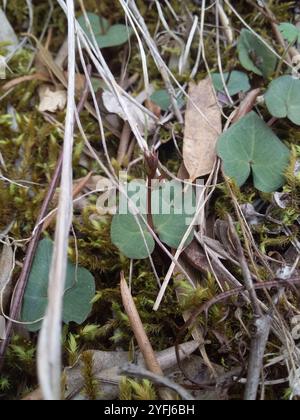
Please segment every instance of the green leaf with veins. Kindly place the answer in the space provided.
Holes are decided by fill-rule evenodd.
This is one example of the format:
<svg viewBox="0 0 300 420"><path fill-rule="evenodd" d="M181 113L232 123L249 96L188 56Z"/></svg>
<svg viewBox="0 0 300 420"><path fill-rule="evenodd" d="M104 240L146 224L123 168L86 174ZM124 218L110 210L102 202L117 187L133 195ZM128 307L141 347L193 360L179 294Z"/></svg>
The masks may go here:
<svg viewBox="0 0 300 420"><path fill-rule="evenodd" d="M196 198L192 188L183 185L183 183L175 180L168 182L162 187L153 191L152 198L153 222L157 233L162 241L172 248L177 249L186 233L189 226L195 213ZM194 230L192 229L185 244L186 247L192 242L194 235ZM159 203L159 208L157 207L157 203Z"/></svg>
<svg viewBox="0 0 300 420"><path fill-rule="evenodd" d="M224 80L230 95L233 96L241 92L246 92L250 90L251 86L249 82L249 78L247 74L239 71L233 71L230 73L225 72L223 75ZM212 76L213 83L216 91L220 92L225 93L225 90L222 78L220 73L213 73Z"/></svg>
<svg viewBox="0 0 300 420"><path fill-rule="evenodd" d="M191 219L184 214L175 214L173 211L171 214L165 215L160 214L156 215L153 215L153 220L157 234L158 234L162 242L163 242L172 248L177 249L186 233ZM194 236L194 229L193 229L184 245L185 247L189 245L192 241Z"/></svg>
<svg viewBox="0 0 300 420"><path fill-rule="evenodd" d="M28 323L36 321L44 317L48 301L48 283L53 251L53 242L48 239L44 239L39 243L30 274L24 297L21 317L22 321ZM72 262L68 261L67 266L67 272L65 290L63 305L63 321L67 324L74 322L80 325L87 319L92 309L92 304L91 302L95 295L95 283L94 278L90 272L84 268L76 267ZM29 331L38 331L41 327L41 322L26 326Z"/></svg>
<svg viewBox="0 0 300 420"><path fill-rule="evenodd" d="M294 25L290 23L284 22L286 23L281 23L278 27L284 39L290 44L297 42L295 41L300 42L300 30Z"/></svg>
<svg viewBox="0 0 300 420"><path fill-rule="evenodd" d="M99 47L102 48L116 47L125 44L130 38L133 32L132 29L125 25L121 24L117 24L111 26L108 20L93 13L88 13L87 16ZM85 18L83 15L79 17L78 21L80 25L91 41L93 38L90 32L88 25L86 23Z"/></svg>
<svg viewBox="0 0 300 420"><path fill-rule="evenodd" d="M164 111L168 111L171 105L171 99L170 95L167 90L162 89L162 90L155 91L151 96L150 98L152 102L153 102L157 105ZM182 95L177 96L177 103L179 108L183 107L185 103L185 101Z"/></svg>
<svg viewBox="0 0 300 420"><path fill-rule="evenodd" d="M151 234L148 230L147 226L139 215L135 216L131 214L118 214L113 217L111 228L111 238L114 245L127 257L131 259L146 259L151 255L155 247L155 242Z"/></svg>
<svg viewBox="0 0 300 420"><path fill-rule="evenodd" d="M240 36L238 43L238 49L239 59L241 63L244 68L266 78L268 78L272 75L276 68L277 63L277 59L275 54L253 33L247 29L243 29Z"/></svg>
<svg viewBox="0 0 300 420"><path fill-rule="evenodd" d="M289 118L295 125L300 125L300 80L295 78L291 76L286 75L279 78L271 82L267 91L265 95L265 99L266 105L269 111L274 117L279 118Z"/></svg>
<svg viewBox="0 0 300 420"><path fill-rule="evenodd" d="M191 188L183 192L183 186L181 182L168 182L163 186L160 184L153 188L152 195L152 217L155 230L162 242L171 247L176 249L180 244L194 215L195 198ZM113 217L111 229L111 238L114 245L118 247L122 254L132 259L146 259L154 250L155 246L155 242L145 223L142 219L140 215L137 216L139 224L133 214L118 214ZM146 185L144 185L145 191L142 190L141 184L137 186L141 189L138 193L142 195L141 204L141 210L146 221L146 216L144 200L146 189ZM185 246L189 245L193 239L194 231L192 230L186 242ZM134 196L132 187L132 192L127 194L130 198Z"/></svg>
<svg viewBox="0 0 300 420"><path fill-rule="evenodd" d="M273 192L280 188L284 183L284 172L289 163L290 153L289 149L285 146L273 132L255 112L250 112L221 136L218 142L217 151L219 156L223 161L225 174L235 180L240 187L247 181L252 171L255 188L266 193Z"/></svg>

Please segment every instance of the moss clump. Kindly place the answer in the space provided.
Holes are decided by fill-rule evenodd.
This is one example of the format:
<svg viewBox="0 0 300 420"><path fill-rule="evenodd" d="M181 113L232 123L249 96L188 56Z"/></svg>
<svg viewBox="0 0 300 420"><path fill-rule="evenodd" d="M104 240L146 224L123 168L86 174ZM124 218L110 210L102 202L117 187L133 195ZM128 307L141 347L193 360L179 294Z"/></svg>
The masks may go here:
<svg viewBox="0 0 300 420"><path fill-rule="evenodd" d="M87 399L92 401L97 400L97 399L100 394L99 384L93 373L94 364L93 359L93 352L88 351L83 353L82 352L81 359L83 363L82 372L82 376L84 380L84 383L83 394Z"/></svg>

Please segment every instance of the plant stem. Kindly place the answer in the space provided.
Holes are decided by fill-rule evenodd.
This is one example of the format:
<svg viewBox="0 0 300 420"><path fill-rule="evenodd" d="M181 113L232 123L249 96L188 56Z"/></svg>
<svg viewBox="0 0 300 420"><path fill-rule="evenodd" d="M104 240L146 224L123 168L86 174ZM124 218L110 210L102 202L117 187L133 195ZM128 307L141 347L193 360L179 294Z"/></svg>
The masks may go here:
<svg viewBox="0 0 300 420"><path fill-rule="evenodd" d="M147 182L147 221L151 229L154 230L154 226L152 212L152 181L157 178L156 177L157 170L158 166L158 154L154 151L149 152L145 152L145 160L147 175L148 175Z"/></svg>

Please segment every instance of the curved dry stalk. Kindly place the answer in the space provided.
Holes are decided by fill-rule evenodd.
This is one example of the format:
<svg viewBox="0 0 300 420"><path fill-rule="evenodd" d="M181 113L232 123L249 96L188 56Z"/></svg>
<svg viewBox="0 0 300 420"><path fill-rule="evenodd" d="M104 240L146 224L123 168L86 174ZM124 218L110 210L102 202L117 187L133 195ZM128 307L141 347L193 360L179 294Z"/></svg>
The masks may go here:
<svg viewBox="0 0 300 420"><path fill-rule="evenodd" d="M180 75L182 74L184 67L185 61L184 63L183 58L185 47L185 45L183 41L169 26L164 15L162 8L159 1L155 0L155 4L158 12L158 16L164 28L169 35L179 46L181 50L181 53L178 65L178 70Z"/></svg>
<svg viewBox="0 0 300 420"><path fill-rule="evenodd" d="M195 16L193 22L193 23L186 45L181 57L180 58L181 62L180 63L182 69L182 73L186 67L191 50L192 45L198 26L199 20L198 16ZM197 68L198 60L196 59L194 68L192 72L193 74L194 69ZM191 78L193 78L192 74L191 73Z"/></svg>
<svg viewBox="0 0 300 420"><path fill-rule="evenodd" d="M234 33L230 23L230 21L224 9L222 4L221 4L220 0L217 0L216 3L217 8L217 12L220 18L222 25L223 26L225 35L229 44L232 45L234 41Z"/></svg>
<svg viewBox="0 0 300 420"><path fill-rule="evenodd" d="M191 394L182 387L169 379L149 371L141 367L137 366L133 364L128 364L120 369L120 373L123 374L134 377L147 379L158 385L166 387L171 389L174 391L185 401L194 400Z"/></svg>
<svg viewBox="0 0 300 420"><path fill-rule="evenodd" d="M144 112L156 121L158 120L156 116L132 98L116 81L104 58L95 38L95 35L90 27L90 32L93 40L93 44L88 38L78 23L76 21L76 29L79 40L88 53L93 63L110 90L112 94L114 94L128 121L142 151L148 150L148 145L137 127L134 117L128 108L124 99L127 99ZM86 23L89 28L90 24L87 16L85 12Z"/></svg>
<svg viewBox="0 0 300 420"><path fill-rule="evenodd" d="M224 89L225 92L232 106L234 105L234 102L230 94L228 89L227 82L225 78L223 70L221 54L220 45L220 29L219 20L223 18L224 20L224 15L226 18L226 15L222 6L219 0L217 0L216 3L216 36L217 58L219 70L219 71ZM229 27L229 34L230 44L232 44L233 40L233 34L232 34L230 26L227 26L227 31Z"/></svg>
<svg viewBox="0 0 300 420"><path fill-rule="evenodd" d="M67 265L67 255L69 236L72 220L72 163L73 143L75 116L75 30L74 22L75 18L74 4L73 0L67 0L66 4L63 0L57 0L62 7L67 7L68 29L68 99L65 134L63 150L61 189L59 201L57 223L52 261L49 277L49 289L48 293L49 301L45 317L39 337L38 350L38 370L39 380L45 400L60 400L61 396L61 340L62 318L62 306Z"/></svg>
<svg viewBox="0 0 300 420"><path fill-rule="evenodd" d="M166 70L166 66L161 56L160 55L156 45L151 37L146 24L143 18L138 9L134 0L129 0L126 5L125 0L119 0L127 16L131 14L136 20L137 24L142 31L145 41L152 55L157 67L160 72L165 84L166 88L170 95L172 106L177 119L180 124L183 124L183 118L181 113L178 107L175 90L172 84L169 76Z"/></svg>

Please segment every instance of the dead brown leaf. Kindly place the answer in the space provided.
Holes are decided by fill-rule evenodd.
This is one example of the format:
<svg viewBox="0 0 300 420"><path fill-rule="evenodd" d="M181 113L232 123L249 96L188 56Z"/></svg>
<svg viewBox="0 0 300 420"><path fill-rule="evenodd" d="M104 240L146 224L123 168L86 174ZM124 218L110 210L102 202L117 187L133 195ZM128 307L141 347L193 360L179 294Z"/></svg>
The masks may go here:
<svg viewBox="0 0 300 420"><path fill-rule="evenodd" d="M191 83L189 89L189 94L190 98L188 102L185 121L185 127L183 151L184 163L187 170L192 181L199 177L209 174L213 169L216 158L216 145L218 138L222 131L222 122L220 109L219 109L213 89L211 80L207 78L203 80L197 85Z"/></svg>
<svg viewBox="0 0 300 420"><path fill-rule="evenodd" d="M39 110L41 112L45 112L47 111L53 113L59 110L63 110L66 106L67 100L67 92L63 89L60 88L54 89L47 85L42 85L39 90L40 101Z"/></svg>

